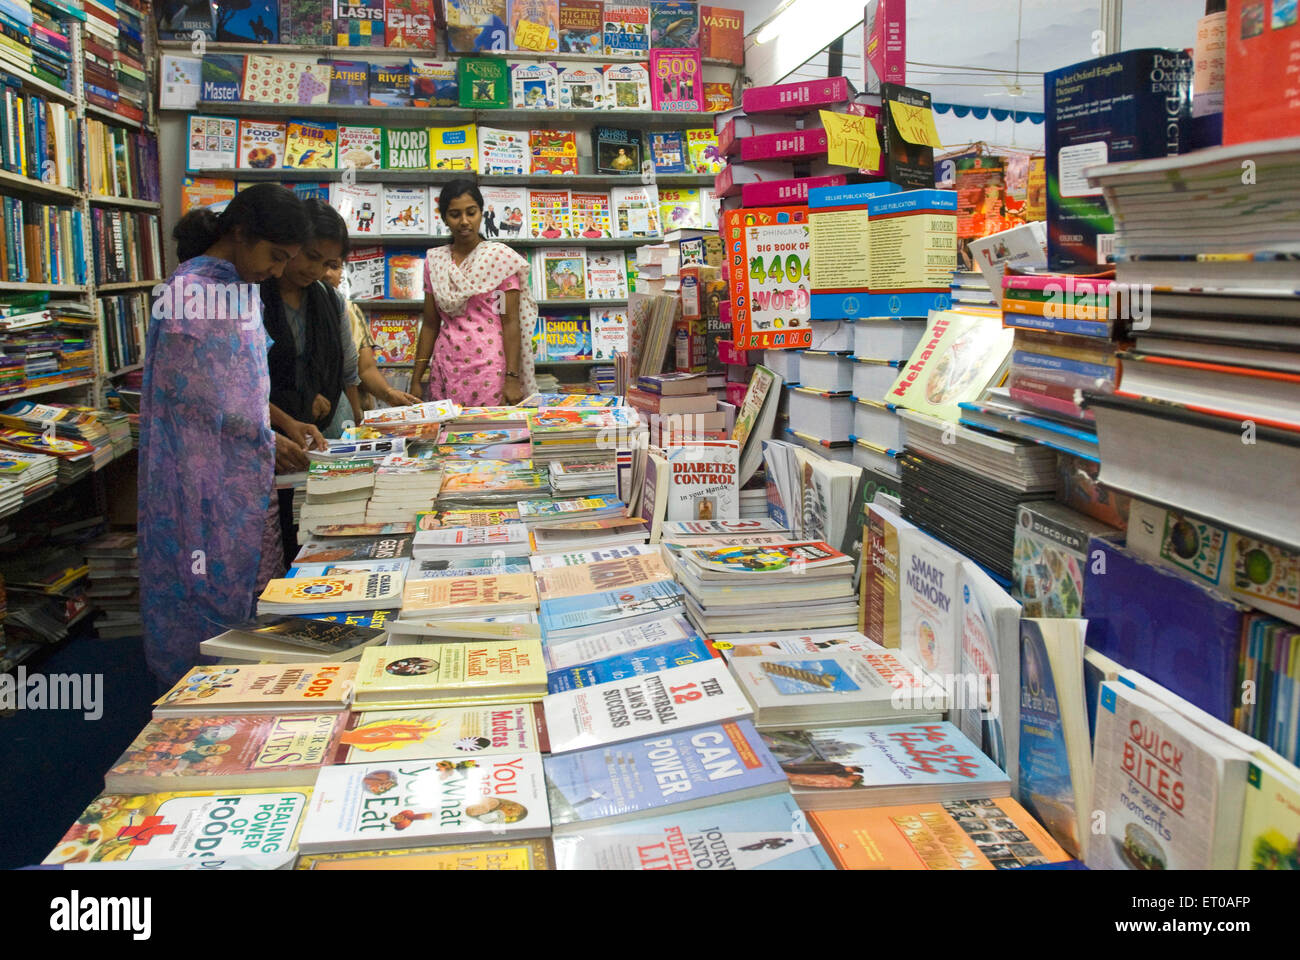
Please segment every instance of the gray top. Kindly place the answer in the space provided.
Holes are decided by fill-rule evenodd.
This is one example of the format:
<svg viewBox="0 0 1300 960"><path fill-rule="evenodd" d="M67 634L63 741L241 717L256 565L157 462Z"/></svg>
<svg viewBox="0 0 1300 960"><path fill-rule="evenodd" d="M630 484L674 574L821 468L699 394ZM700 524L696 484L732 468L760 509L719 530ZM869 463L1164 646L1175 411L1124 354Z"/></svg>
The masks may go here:
<svg viewBox="0 0 1300 960"><path fill-rule="evenodd" d="M338 290L330 289L336 301L339 318L339 335L343 350L343 387L359 385L360 381L358 371L358 351L352 336L350 323L347 312L347 304ZM283 304L286 321L293 336L296 354L296 378L299 383L305 382L307 373L304 348L305 342L305 320L303 308L291 308L287 302ZM301 303L305 306L307 295L305 290Z"/></svg>

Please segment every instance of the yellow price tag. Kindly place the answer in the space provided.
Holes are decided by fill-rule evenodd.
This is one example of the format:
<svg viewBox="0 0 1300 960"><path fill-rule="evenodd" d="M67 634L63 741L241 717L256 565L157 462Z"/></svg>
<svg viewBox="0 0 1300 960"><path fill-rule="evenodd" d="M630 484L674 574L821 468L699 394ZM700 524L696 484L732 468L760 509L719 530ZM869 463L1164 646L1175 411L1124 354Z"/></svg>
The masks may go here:
<svg viewBox="0 0 1300 960"><path fill-rule="evenodd" d="M516 28L515 44L516 49L540 51L547 51L549 42L549 31L546 25L526 20L520 20Z"/></svg>
<svg viewBox="0 0 1300 960"><path fill-rule="evenodd" d="M861 169L876 169L879 165L881 148L877 137L874 118L819 111L822 122L827 135L828 153L828 163Z"/></svg>
<svg viewBox="0 0 1300 960"><path fill-rule="evenodd" d="M714 641L713 644L714 648L718 650L728 650L733 649L733 644L727 641Z"/></svg>
<svg viewBox="0 0 1300 960"><path fill-rule="evenodd" d="M935 123L933 112L930 108L923 106L914 106L891 100L888 103L892 119L905 140L914 144L925 145L935 148L941 148L942 144Z"/></svg>

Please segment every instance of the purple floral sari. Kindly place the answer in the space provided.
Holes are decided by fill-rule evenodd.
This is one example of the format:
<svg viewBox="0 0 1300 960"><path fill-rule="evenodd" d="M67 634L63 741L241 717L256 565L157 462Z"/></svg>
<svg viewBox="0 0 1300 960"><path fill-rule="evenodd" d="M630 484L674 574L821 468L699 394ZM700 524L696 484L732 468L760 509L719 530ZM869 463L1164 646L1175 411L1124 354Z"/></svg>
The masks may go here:
<svg viewBox="0 0 1300 960"><path fill-rule="evenodd" d="M256 285L244 285L243 316L227 308L238 301L224 295L239 288L240 278L231 262L198 256L181 264L168 282L169 293L183 291L186 299L165 310L166 302L156 299L147 337L141 405L139 472L139 545L142 613L147 664L160 681L170 684L187 668L203 661L197 645L227 625L250 617L259 588L281 562L278 535L271 538L272 550L265 548L274 473L274 439L269 422L268 344Z"/></svg>

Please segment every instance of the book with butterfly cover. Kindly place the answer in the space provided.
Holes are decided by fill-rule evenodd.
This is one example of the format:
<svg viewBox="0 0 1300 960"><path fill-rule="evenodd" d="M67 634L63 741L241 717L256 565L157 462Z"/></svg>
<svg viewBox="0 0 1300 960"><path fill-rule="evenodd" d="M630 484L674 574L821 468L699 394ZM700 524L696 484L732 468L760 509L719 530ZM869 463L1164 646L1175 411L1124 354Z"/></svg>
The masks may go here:
<svg viewBox="0 0 1300 960"><path fill-rule="evenodd" d="M538 752L544 743L539 731L540 709L536 704L493 705L352 713L338 737L333 763L357 763L379 761L400 762L459 756L489 756L502 754Z"/></svg>

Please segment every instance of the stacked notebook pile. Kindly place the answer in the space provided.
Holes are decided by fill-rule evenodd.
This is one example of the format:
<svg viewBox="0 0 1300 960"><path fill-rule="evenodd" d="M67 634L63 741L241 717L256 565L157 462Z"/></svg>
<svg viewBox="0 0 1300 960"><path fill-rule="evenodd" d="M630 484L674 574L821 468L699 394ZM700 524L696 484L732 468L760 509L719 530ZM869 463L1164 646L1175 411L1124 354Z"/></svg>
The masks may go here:
<svg viewBox="0 0 1300 960"><path fill-rule="evenodd" d="M636 411L627 407L594 408L582 407L565 407L561 408L542 408L535 411L532 418L532 454L535 465L545 466L554 461L589 461L603 452L612 457L621 434L637 425Z"/></svg>
<svg viewBox="0 0 1300 960"><path fill-rule="evenodd" d="M112 532L89 543L84 547L90 584L88 594L91 603L103 613L96 621L96 631L101 638L141 636L142 624L140 613L139 570L137 539L135 532Z"/></svg>
<svg viewBox="0 0 1300 960"><path fill-rule="evenodd" d="M513 506L522 499L546 496L549 491L549 476L546 470L530 466L528 461L488 460L444 460L442 467L442 480L437 500L438 510L499 506Z"/></svg>
<svg viewBox="0 0 1300 960"><path fill-rule="evenodd" d="M57 457L39 453L0 448L0 476L9 481L18 496L19 505L30 504L52 492L58 483L59 462Z"/></svg>
<svg viewBox="0 0 1300 960"><path fill-rule="evenodd" d="M375 485L376 461L369 459L322 459L312 455L308 469L304 500L298 520L300 543L319 525L361 523L367 520L367 505Z"/></svg>
<svg viewBox="0 0 1300 960"><path fill-rule="evenodd" d="M674 556L675 575L686 591L687 615L702 633L716 639L764 631L852 626L857 623L857 604L853 586L854 565L851 558L822 541L787 541L771 544L684 548Z"/></svg>
<svg viewBox="0 0 1300 960"><path fill-rule="evenodd" d="M615 457L611 455L607 457L593 455L584 459L568 461L551 461L548 465L550 486L555 495L578 495L590 496L615 493L617 489L617 474Z"/></svg>
<svg viewBox="0 0 1300 960"><path fill-rule="evenodd" d="M366 523L413 522L418 512L432 510L440 488L441 480L440 462L429 451L428 455L412 456L393 454L380 461L375 469L373 491L366 507L365 518Z"/></svg>
<svg viewBox="0 0 1300 960"><path fill-rule="evenodd" d="M978 562L1009 583L1013 575L1012 565L1017 518L1021 503L1054 499L1057 480L1055 452L1047 447L1018 439L1000 437L909 411L899 411L906 428L906 450L899 460L902 470L903 517Z"/></svg>
<svg viewBox="0 0 1300 960"><path fill-rule="evenodd" d="M413 557L417 560L450 560L454 567L460 561L495 557L526 556L531 552L527 528L522 523L504 523L490 526L467 526L420 530L415 534Z"/></svg>

